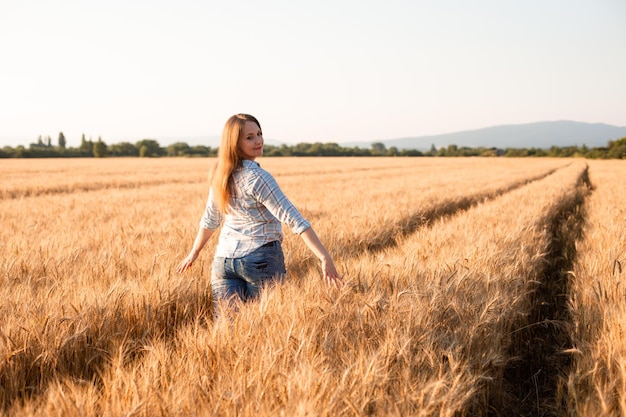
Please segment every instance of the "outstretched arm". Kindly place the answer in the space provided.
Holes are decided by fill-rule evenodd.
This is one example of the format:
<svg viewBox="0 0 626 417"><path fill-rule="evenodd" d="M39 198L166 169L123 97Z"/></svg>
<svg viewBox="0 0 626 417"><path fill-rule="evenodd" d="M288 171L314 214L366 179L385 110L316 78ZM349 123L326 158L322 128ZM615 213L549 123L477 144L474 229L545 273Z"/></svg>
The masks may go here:
<svg viewBox="0 0 626 417"><path fill-rule="evenodd" d="M181 273L190 268L207 242L215 230L206 229L201 226L198 231L197 235L194 241L193 246L186 258L179 263L176 269L177 272Z"/></svg>
<svg viewBox="0 0 626 417"><path fill-rule="evenodd" d="M324 276L324 278L330 288L331 287L340 288L343 284L342 278L337 271L333 261L329 253L322 243L312 227L310 227L300 234L300 235L307 246L320 260L322 264L322 269Z"/></svg>

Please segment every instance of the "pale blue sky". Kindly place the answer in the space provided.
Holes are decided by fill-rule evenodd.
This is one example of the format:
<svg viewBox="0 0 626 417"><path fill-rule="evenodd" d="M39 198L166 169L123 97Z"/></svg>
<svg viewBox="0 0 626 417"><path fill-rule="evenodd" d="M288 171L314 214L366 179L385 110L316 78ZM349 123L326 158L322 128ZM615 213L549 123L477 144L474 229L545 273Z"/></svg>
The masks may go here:
<svg viewBox="0 0 626 417"><path fill-rule="evenodd" d="M570 120L626 126L626 0L583 0L365 1L329 0L302 1L124 0L0 0L0 146L34 143L38 135L51 135L54 145L61 130L71 146L77 146L82 134L111 143L156 137L164 145L168 138L219 135L227 117L240 111L259 117L266 137L289 143L305 141L368 141L453 132L497 125L553 120Z"/></svg>

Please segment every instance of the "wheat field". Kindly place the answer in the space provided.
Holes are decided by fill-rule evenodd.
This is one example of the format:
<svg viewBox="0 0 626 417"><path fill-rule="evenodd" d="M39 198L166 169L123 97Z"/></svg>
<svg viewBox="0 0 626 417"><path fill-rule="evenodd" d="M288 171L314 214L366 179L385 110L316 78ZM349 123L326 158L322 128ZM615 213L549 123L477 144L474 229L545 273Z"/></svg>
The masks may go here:
<svg viewBox="0 0 626 417"><path fill-rule="evenodd" d="M213 321L209 270L217 239L214 235L191 270L177 275L173 268L189 251L207 198L210 158L3 160L0 165L0 416L547 416L558 415L617 416L626 414L626 309L622 281L626 276L626 200L623 189L625 162L537 158L260 158L259 163L274 175L281 187L311 223L332 254L346 284L340 291L324 287L318 264L299 237L286 230L283 245L289 277L281 285L266 289L258 300L242 305L227 319Z"/></svg>
<svg viewBox="0 0 626 417"><path fill-rule="evenodd" d="M626 200L624 182L626 178L624 161L609 163L590 160L590 178L594 188L593 192L585 202L586 224L584 236L578 242L576 262L571 272L569 302L572 314L573 364L568 380L569 402L573 411L579 416L626 416Z"/></svg>

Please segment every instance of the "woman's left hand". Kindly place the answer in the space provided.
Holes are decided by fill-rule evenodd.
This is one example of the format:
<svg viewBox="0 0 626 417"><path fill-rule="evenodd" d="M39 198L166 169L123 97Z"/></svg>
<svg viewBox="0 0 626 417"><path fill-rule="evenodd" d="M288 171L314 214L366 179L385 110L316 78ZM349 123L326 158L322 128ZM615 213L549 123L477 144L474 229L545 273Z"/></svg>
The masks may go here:
<svg viewBox="0 0 626 417"><path fill-rule="evenodd" d="M322 259L322 269L324 276L324 278L329 288L335 288L340 289L344 284L342 278L337 271L335 265L331 259Z"/></svg>

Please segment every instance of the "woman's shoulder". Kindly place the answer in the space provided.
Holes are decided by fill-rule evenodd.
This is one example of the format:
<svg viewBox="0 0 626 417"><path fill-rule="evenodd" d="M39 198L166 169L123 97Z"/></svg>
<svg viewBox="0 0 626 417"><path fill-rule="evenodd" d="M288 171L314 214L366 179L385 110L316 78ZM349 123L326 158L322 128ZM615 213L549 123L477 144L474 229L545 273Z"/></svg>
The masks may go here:
<svg viewBox="0 0 626 417"><path fill-rule="evenodd" d="M249 173L261 176L269 177L273 177L272 176L268 171L261 167L261 166L258 162L250 160L244 160L242 163L242 170Z"/></svg>
<svg viewBox="0 0 626 417"><path fill-rule="evenodd" d="M246 183L246 187L250 187L255 188L261 186L266 186L267 184L271 184L275 182L275 180L271 174L254 161L244 160L240 168L236 173L236 181L242 185Z"/></svg>

